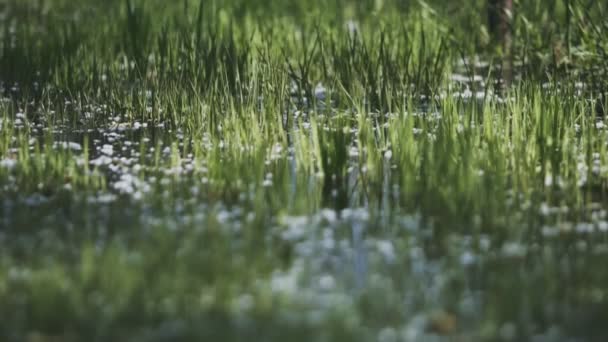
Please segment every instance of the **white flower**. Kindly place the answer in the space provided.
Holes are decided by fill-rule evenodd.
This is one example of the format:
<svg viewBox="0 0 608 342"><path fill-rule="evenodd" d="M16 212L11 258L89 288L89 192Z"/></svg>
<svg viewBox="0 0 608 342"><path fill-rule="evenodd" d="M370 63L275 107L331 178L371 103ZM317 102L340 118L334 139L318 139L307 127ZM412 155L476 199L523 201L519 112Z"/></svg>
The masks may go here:
<svg viewBox="0 0 608 342"><path fill-rule="evenodd" d="M108 156L112 156L114 151L113 150L113 146L108 144L104 144L101 149L101 153L106 155Z"/></svg>
<svg viewBox="0 0 608 342"><path fill-rule="evenodd" d="M0 167L8 169L13 169L17 164L16 160L12 159L4 159L0 160Z"/></svg>
<svg viewBox="0 0 608 342"><path fill-rule="evenodd" d="M112 158L111 158L107 156L103 155L99 157L90 161L90 164L96 166L110 165L112 162Z"/></svg>
<svg viewBox="0 0 608 342"><path fill-rule="evenodd" d="M319 100L324 101L326 98L326 89L321 83L317 84L314 91L314 95L317 100Z"/></svg>
<svg viewBox="0 0 608 342"><path fill-rule="evenodd" d="M76 151L80 151L82 150L82 146L79 144L75 142L55 142L53 146L54 148L67 149Z"/></svg>

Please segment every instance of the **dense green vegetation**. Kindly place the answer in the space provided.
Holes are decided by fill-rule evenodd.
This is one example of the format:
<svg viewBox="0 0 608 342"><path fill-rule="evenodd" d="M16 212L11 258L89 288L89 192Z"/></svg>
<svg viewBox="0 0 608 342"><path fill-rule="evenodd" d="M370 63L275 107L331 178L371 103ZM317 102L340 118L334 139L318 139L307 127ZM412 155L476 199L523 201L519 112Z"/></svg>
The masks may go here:
<svg viewBox="0 0 608 342"><path fill-rule="evenodd" d="M310 0L306 1L12 0L0 3L0 341L403 341L604 341L608 336L608 273L603 265L608 254L608 124L605 114L608 91L608 4L594 0L514 1L509 50L487 31L486 1Z"/></svg>

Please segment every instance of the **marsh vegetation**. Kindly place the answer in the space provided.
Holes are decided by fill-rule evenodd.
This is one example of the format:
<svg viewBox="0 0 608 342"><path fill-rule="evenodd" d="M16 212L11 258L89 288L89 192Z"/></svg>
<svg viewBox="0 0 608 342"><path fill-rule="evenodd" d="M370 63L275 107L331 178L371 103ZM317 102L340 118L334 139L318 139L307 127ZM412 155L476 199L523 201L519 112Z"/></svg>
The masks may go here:
<svg viewBox="0 0 608 342"><path fill-rule="evenodd" d="M0 3L0 341L380 341L602 341L608 338L608 272L604 266L608 251L608 125L605 114L608 91L608 5L593 0L513 1L507 43L493 38L485 1L310 0L306 1L16 0Z"/></svg>

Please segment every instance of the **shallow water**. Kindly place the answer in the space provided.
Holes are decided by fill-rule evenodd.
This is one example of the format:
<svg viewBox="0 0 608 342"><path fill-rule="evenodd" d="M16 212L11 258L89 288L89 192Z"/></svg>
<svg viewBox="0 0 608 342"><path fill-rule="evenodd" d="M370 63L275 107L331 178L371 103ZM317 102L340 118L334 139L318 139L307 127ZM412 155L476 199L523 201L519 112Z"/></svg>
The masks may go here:
<svg viewBox="0 0 608 342"><path fill-rule="evenodd" d="M25 192L10 177L4 180L0 226L3 277L0 285L13 291L27 283L28 292L37 289L31 279L45 273L41 265L59 267L66 286L83 295L82 280L70 269L83 267L86 248L93 245L100 272L111 272L114 267L131 269L134 279L145 278L145 269L169 276L170 286L190 288L202 298L191 310L201 313L220 311L232 327L243 325L243 333L265 319L276 329L303 326L320 329L310 337L332 336L332 325L349 339L392 341L409 340L493 339L551 341L583 336L593 338L606 334L598 313L606 311L606 274L601 266L608 252L608 225L606 207L600 203L579 214L574 221L568 207L555 207L545 203L521 203L492 224L495 230L485 228L479 217L457 219L449 226L450 217L440 220L406 208L400 201L401 190L392 177L391 149L383 152L383 181L377 185L378 196L368 197L360 181L359 153L355 138L348 154L347 177L342 183L325 183L318 176L299 172L292 146L269 146L262 161L245 157L230 164L227 148L202 139L203 149L213 153L219 164L207 165L214 158L196 159L185 133L167 128L121 123L118 117L109 128L75 132L63 128L53 133L52 150L68 150L77 163L84 163L83 153L87 152L89 169L96 169L106 182L105 187L74 191L68 179L60 189ZM185 317L183 325L164 327L152 334L181 334L188 330L188 304L173 303L175 309L150 309L161 317ZM3 156L0 167L15 171L19 165L11 156ZM33 308L13 300L5 307L28 312ZM25 140L32 146L49 142L35 136ZM149 261L154 250L169 263ZM431 121L442 120L440 115L419 114ZM178 292L172 289L163 294L169 302ZM104 260L115 254L117 266ZM111 298L100 301L117 306ZM105 296L112 292L107 288L100 295Z"/></svg>

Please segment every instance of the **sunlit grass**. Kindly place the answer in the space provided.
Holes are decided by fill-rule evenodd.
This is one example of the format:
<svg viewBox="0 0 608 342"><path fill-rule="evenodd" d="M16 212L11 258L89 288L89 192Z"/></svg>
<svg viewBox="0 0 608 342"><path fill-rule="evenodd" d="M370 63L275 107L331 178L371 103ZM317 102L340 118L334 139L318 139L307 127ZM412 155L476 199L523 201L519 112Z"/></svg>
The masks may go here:
<svg viewBox="0 0 608 342"><path fill-rule="evenodd" d="M499 78L504 52L491 43L484 27L483 2L322 1L130 1L81 1L13 2L0 8L0 339L9 341L160 340L243 340L360 341L443 340L527 340L536 335L553 341L573 337L602 340L608 335L601 320L607 311L605 259L607 247L608 126L605 121L606 73L605 4L590 1L518 2L513 23L514 83L505 85Z"/></svg>

